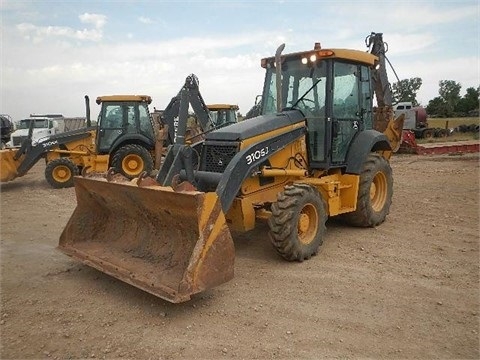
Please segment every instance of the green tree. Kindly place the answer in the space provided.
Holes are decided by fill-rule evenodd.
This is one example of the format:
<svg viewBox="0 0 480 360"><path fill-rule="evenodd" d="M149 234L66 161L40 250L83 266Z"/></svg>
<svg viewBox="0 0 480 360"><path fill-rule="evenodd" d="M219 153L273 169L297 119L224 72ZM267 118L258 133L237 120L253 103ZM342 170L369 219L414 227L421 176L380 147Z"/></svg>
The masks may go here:
<svg viewBox="0 0 480 360"><path fill-rule="evenodd" d="M392 85L393 96L396 102L405 102L410 101L414 106L418 106L419 104L416 99L417 93L420 88L422 84L422 79L417 77L413 78L400 80Z"/></svg>
<svg viewBox="0 0 480 360"><path fill-rule="evenodd" d="M446 103L440 96L438 96L428 102L428 104L426 108L427 113L431 116L432 115L443 117L447 117L448 111Z"/></svg>
<svg viewBox="0 0 480 360"><path fill-rule="evenodd" d="M476 89L472 87L466 89L466 94L460 99L455 108L455 112L463 115L467 115L470 111L475 110L479 108L480 87Z"/></svg>
<svg viewBox="0 0 480 360"><path fill-rule="evenodd" d="M454 111L455 107L460 100L460 96L461 84L452 80L441 80L439 83L439 94L445 103L447 112L446 116L453 116Z"/></svg>

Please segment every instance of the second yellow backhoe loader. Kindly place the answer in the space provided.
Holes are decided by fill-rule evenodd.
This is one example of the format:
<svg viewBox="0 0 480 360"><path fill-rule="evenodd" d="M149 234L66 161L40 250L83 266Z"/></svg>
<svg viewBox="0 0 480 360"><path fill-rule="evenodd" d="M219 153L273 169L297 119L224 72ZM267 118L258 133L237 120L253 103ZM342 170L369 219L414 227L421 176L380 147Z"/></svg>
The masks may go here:
<svg viewBox="0 0 480 360"><path fill-rule="evenodd" d="M73 177L83 171L87 173L105 172L110 168L126 177L132 178L137 177L144 171L151 172L154 164L153 157L156 141L156 129L149 112L148 106L152 100L150 96L144 95L113 95L97 97L96 102L101 106L96 126L91 126L89 97L85 96L88 127L49 136L41 139L36 143L32 143L31 130L19 149L8 149L0 150L0 182L6 182L25 175L42 157L46 162L45 173L45 178L50 185L55 188L63 188L73 186Z"/></svg>
<svg viewBox="0 0 480 360"><path fill-rule="evenodd" d="M130 182L75 176L77 205L60 238L59 249L68 255L106 273L171 302L187 301L194 294L230 280L234 275L235 254L231 231L247 231L253 229L258 218L268 219L272 245L283 258L292 261L303 261L316 254L323 243L327 217L340 216L354 226L373 227L385 221L392 200L393 180L389 159L400 143L404 118L394 120L386 75L382 34L372 33L369 38L371 52L343 49L322 49L317 42L312 50L282 55L283 45L279 47L275 56L262 59L261 64L266 73L261 105L262 115L206 133L204 141L193 144L184 142L185 123L178 124L176 141L169 149L165 160L156 178L142 177ZM377 95L378 108L374 110L373 93Z"/></svg>

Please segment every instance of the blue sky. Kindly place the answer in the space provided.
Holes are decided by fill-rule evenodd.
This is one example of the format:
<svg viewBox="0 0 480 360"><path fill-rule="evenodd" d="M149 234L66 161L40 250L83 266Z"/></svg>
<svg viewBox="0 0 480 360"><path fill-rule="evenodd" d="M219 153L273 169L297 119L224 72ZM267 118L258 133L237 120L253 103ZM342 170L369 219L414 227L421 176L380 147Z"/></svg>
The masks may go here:
<svg viewBox="0 0 480 360"><path fill-rule="evenodd" d="M239 105L241 113L245 114L253 104L256 95L261 93L264 72L260 65L260 58L273 55L280 43L286 43L285 53L311 49L316 41L325 47L367 50L363 40L371 32L382 32L389 48L387 55L401 80L418 76L424 81L417 98L424 105L438 95L439 80L454 80L462 85L461 96L468 87L480 86L479 38L480 1L342 1L71 1L42 1L2 0L0 4L1 18L1 74L0 113L10 114L16 120L34 113L62 113L66 116L84 116L84 94L93 99L100 95L121 94L147 94L153 97L153 106L162 110L176 94L189 73L198 75L202 95L207 103L234 103ZM96 104L92 103L92 116L97 114ZM397 80L389 70L390 83Z"/></svg>

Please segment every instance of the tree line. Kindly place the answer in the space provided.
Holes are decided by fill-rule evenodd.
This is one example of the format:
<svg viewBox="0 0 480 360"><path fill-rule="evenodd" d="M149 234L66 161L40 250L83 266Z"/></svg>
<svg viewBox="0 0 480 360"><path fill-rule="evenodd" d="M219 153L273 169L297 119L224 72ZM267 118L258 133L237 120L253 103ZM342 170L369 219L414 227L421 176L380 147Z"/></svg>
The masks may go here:
<svg viewBox="0 0 480 360"><path fill-rule="evenodd" d="M441 80L439 83L439 96L430 100L425 108L429 116L446 117L478 116L479 112L480 94L480 85L476 88L470 87L466 89L466 94L462 97L460 96L461 84L453 80ZM395 102L411 102L415 107L420 105L416 99L417 93L422 84L422 78L414 77L416 78L405 79L395 83L392 86L393 97Z"/></svg>

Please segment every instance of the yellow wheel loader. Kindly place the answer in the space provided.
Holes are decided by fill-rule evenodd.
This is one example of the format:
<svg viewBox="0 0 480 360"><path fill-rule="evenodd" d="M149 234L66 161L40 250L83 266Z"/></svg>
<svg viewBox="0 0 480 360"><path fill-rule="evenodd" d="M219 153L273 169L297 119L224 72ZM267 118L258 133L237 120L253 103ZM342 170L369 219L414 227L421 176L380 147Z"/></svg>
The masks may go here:
<svg viewBox="0 0 480 360"><path fill-rule="evenodd" d="M262 115L206 133L204 141L187 145L181 135L185 132L185 123L178 124L176 143L169 147L166 158L155 179L142 176L132 182L84 177L74 177L77 205L60 238L58 248L66 254L88 265L171 302L187 301L194 294L226 282L234 276L234 262L235 254L231 231L248 231L254 229L257 218L269 220L271 244L284 259L292 261L303 261L316 254L323 242L327 217L340 216L353 226L374 227L385 221L392 200L393 178L389 158L400 142L404 118L395 119L384 90L389 89L385 71L383 40L381 34L371 34L375 53L344 49L322 49L317 42L312 50L282 55L283 44L274 56L260 60L266 74L261 104ZM374 110L373 93L377 95L378 108Z"/></svg>

